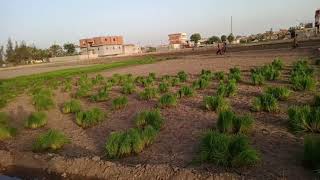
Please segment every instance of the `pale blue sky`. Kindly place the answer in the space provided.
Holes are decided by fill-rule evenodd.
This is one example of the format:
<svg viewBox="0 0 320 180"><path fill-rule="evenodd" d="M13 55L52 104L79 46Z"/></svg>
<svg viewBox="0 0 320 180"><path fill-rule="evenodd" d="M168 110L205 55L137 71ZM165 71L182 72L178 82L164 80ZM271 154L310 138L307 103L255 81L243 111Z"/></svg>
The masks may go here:
<svg viewBox="0 0 320 180"><path fill-rule="evenodd" d="M87 37L105 35L123 35L126 43L134 43L142 45L155 45L167 43L167 34L175 32L187 32L189 36L192 33L197 32L201 33L203 37L230 33L230 17L232 14L234 22L233 29L235 35L244 35L261 32L272 28L276 30L298 24L300 22L314 22L314 14L316 9L320 7L320 0L205 0L122 0L120 1L114 0L3 0L0 3L0 44L4 45L9 37L19 41L24 40L28 43L33 43L39 47L45 48L54 43L62 44L66 42L71 42L78 43L78 39Z"/></svg>

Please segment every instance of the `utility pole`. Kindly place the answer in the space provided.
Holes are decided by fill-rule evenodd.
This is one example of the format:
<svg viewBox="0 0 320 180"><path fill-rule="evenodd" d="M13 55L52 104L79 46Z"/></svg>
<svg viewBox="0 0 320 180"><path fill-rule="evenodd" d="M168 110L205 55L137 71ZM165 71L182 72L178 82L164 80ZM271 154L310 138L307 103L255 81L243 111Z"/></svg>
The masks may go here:
<svg viewBox="0 0 320 180"><path fill-rule="evenodd" d="M233 17L231 15L231 34L233 34Z"/></svg>

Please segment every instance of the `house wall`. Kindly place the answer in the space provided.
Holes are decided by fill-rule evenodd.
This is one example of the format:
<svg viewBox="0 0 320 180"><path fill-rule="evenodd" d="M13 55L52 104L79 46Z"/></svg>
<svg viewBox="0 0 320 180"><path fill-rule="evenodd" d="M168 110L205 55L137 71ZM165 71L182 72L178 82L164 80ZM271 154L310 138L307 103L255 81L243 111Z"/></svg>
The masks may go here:
<svg viewBox="0 0 320 180"><path fill-rule="evenodd" d="M137 54L141 53L141 48L137 46L133 45L124 45L123 48L123 53L124 55Z"/></svg>
<svg viewBox="0 0 320 180"><path fill-rule="evenodd" d="M89 46L90 47L94 47L106 45L123 45L124 41L122 36L100 36L102 37L97 37L85 39L81 39L79 42L80 42L80 48L85 48Z"/></svg>
<svg viewBox="0 0 320 180"><path fill-rule="evenodd" d="M118 55L123 53L123 46L121 45L102 45L104 46L92 47L88 47L88 51L92 53L93 54L98 54L98 56L103 56ZM88 53L87 50L87 48L81 48L81 54L84 55Z"/></svg>

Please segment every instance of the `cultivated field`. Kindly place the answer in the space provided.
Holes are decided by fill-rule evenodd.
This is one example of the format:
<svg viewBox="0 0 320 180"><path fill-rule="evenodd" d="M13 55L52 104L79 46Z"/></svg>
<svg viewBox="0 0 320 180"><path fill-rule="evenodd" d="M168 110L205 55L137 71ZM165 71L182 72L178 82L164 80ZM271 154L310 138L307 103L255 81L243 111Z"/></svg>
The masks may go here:
<svg viewBox="0 0 320 180"><path fill-rule="evenodd" d="M0 163L5 174L13 174L18 172L12 166L26 165L30 168L49 169L58 174L74 178L88 176L99 178L120 178L139 179L174 178L178 179L218 177L222 179L241 177L259 179L313 179L317 174L305 165L304 148L304 136L310 132L319 133L320 121L306 125L297 130L288 115L288 110L294 105L313 105L315 96L319 88L313 81L319 81L319 66L314 62L317 58L312 49L289 50L283 49L240 52L234 52L224 56L217 56L212 53L207 53L173 56L143 57L133 61L123 61L119 64L97 65L93 68L69 71L4 80L0 86L3 95L1 111L9 116L4 128L12 128L0 142L0 147L3 157ZM304 83L294 81L292 77L301 75L301 70L311 78L310 82ZM28 165L23 154L31 158L36 163ZM97 171L86 170L90 163ZM228 152L218 147L230 146ZM277 87L281 87L283 91L275 93ZM0 121L6 118L2 112ZM230 140L230 144L225 143Z"/></svg>

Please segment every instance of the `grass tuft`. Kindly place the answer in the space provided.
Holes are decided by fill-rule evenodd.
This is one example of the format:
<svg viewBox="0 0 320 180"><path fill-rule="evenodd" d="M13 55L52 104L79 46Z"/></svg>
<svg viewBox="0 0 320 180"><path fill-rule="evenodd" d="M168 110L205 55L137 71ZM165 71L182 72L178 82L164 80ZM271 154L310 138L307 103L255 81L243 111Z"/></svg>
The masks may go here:
<svg viewBox="0 0 320 180"><path fill-rule="evenodd" d="M160 93L167 93L169 90L169 84L166 82L161 82L158 87Z"/></svg>
<svg viewBox="0 0 320 180"><path fill-rule="evenodd" d="M0 112L0 139L1 141L7 139L14 137L16 134L17 130L9 125L10 118L6 113L2 112Z"/></svg>
<svg viewBox="0 0 320 180"><path fill-rule="evenodd" d="M112 101L112 108L115 109L121 109L126 107L128 103L128 98L125 96L121 96L116 98Z"/></svg>
<svg viewBox="0 0 320 180"><path fill-rule="evenodd" d="M188 76L186 72L182 71L180 71L179 73L178 71L177 77L179 78L180 82L186 82L188 78Z"/></svg>
<svg viewBox="0 0 320 180"><path fill-rule="evenodd" d="M62 110L62 112L66 114L71 113L75 113L80 112L82 108L81 105L80 101L78 100L72 99L71 101L64 103Z"/></svg>
<svg viewBox="0 0 320 180"><path fill-rule="evenodd" d="M54 102L52 98L52 92L48 89L38 89L34 91L33 96L33 104L38 111L47 110L48 110L54 106Z"/></svg>
<svg viewBox="0 0 320 180"><path fill-rule="evenodd" d="M171 93L167 94L166 94L162 96L161 97L159 101L159 106L163 108L166 107L172 107L177 105L177 97L173 94L169 94Z"/></svg>
<svg viewBox="0 0 320 180"><path fill-rule="evenodd" d="M38 152L50 150L48 151L55 151L62 148L64 145L70 143L70 140L61 132L57 130L49 130L48 132L41 135L40 135L34 143L33 146L33 151Z"/></svg>
<svg viewBox="0 0 320 180"><path fill-rule="evenodd" d="M83 128L88 128L93 126L103 121L105 116L105 113L101 111L101 110L97 108L93 108L93 109L86 111L81 111L76 113L76 124L82 127Z"/></svg>
<svg viewBox="0 0 320 180"><path fill-rule="evenodd" d="M47 117L45 113L43 112L33 112L27 119L25 123L25 127L29 128L30 129L35 129L45 126L47 123Z"/></svg>
<svg viewBox="0 0 320 180"><path fill-rule="evenodd" d="M297 133L304 132L320 133L320 107L300 106L291 106L288 111L289 121L289 125L291 130Z"/></svg>
<svg viewBox="0 0 320 180"><path fill-rule="evenodd" d="M289 89L285 87L268 87L265 91L266 94L270 94L271 95L278 100L287 100L291 93Z"/></svg>
<svg viewBox="0 0 320 180"><path fill-rule="evenodd" d="M100 90L99 90L97 94L91 96L91 100L95 102L100 102L105 101L109 99L109 93L107 89L108 88L104 88Z"/></svg>
<svg viewBox="0 0 320 180"><path fill-rule="evenodd" d="M193 88L187 86L183 86L183 88L182 86L178 92L179 99L180 98L181 98L185 96L188 97L190 97L194 95L194 91Z"/></svg>
<svg viewBox="0 0 320 180"><path fill-rule="evenodd" d="M145 111L138 113L135 119L135 123L138 128L144 128L149 125L150 126L152 126L155 130L159 130L162 128L164 121L161 114L159 110L156 109L156 110Z"/></svg>
<svg viewBox="0 0 320 180"><path fill-rule="evenodd" d="M269 94L263 94L253 100L253 110L255 111L259 111L274 112L278 111L279 107L278 106L278 102L276 98L273 95Z"/></svg>
<svg viewBox="0 0 320 180"><path fill-rule="evenodd" d="M204 106L205 106L207 110L219 112L221 111L225 111L229 109L230 107L229 102L221 96L205 96L203 102L204 100Z"/></svg>
<svg viewBox="0 0 320 180"><path fill-rule="evenodd" d="M158 93L157 95L157 89L153 88L145 88L144 91L139 94L140 98L143 100L149 100L154 98L157 97Z"/></svg>
<svg viewBox="0 0 320 180"><path fill-rule="evenodd" d="M236 94L237 90L237 84L235 79L232 79L228 80L226 84L222 81L221 80L217 91L218 96L222 96L227 97L234 96Z"/></svg>
<svg viewBox="0 0 320 180"><path fill-rule="evenodd" d="M135 84L131 83L125 83L122 88L122 93L127 95L130 94L134 93L135 91L135 87L136 89Z"/></svg>
<svg viewBox="0 0 320 180"><path fill-rule="evenodd" d="M230 71L229 74L228 79L235 79L238 83L241 79L241 72L239 68L237 67L233 67L235 68L232 68L228 71Z"/></svg>

